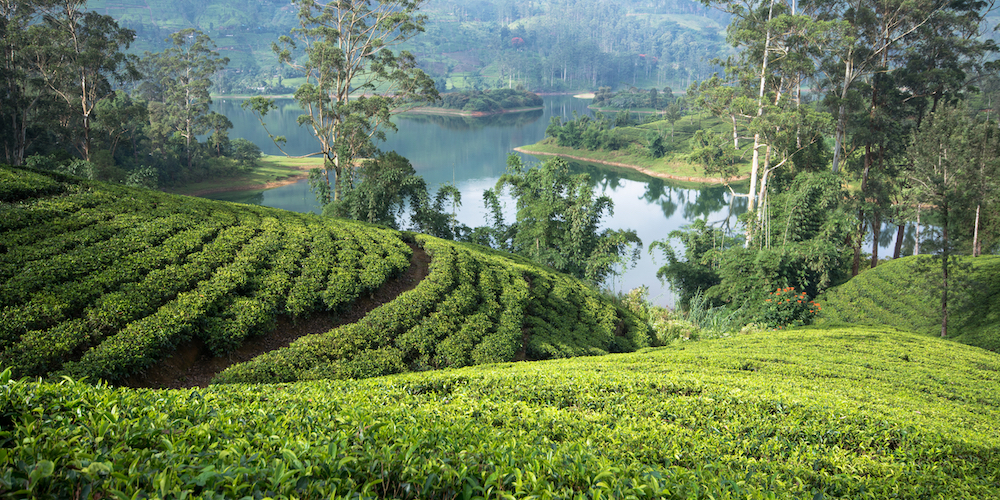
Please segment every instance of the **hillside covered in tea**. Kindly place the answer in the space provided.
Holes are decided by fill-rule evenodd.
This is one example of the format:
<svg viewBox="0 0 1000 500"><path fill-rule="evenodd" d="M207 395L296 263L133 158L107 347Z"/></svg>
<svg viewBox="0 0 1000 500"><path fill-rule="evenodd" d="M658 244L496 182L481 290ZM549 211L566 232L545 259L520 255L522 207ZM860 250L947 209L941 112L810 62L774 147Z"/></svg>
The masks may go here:
<svg viewBox="0 0 1000 500"><path fill-rule="evenodd" d="M14 377L66 375L119 383L133 378L194 342L204 346L214 357L225 357L249 339L276 334L275 326L297 323L316 315L343 315L418 263L415 253L429 261L427 275L412 287L355 321L296 339L289 346L228 369L218 380L228 382L281 382L318 378L357 378L409 371L506 361L625 352L651 344L647 325L577 280L489 250L343 220L174 195L46 173L6 168L0 170L0 242L0 365L11 368Z"/></svg>

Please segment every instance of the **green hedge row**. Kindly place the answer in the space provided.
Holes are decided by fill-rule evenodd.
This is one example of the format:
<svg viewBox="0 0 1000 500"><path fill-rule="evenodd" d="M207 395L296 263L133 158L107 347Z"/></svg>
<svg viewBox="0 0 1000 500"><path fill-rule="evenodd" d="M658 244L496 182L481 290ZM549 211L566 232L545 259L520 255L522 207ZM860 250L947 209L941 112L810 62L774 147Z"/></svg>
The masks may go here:
<svg viewBox="0 0 1000 500"><path fill-rule="evenodd" d="M939 256L921 255L891 260L858 275L846 283L829 290L816 299L823 305L817 322L824 324L892 325L897 328L929 335L941 335L941 261ZM949 310L948 331L951 339L1000 353L1000 309L996 306L1000 301L1000 256L985 255L977 257L960 256L950 265Z"/></svg>
<svg viewBox="0 0 1000 500"><path fill-rule="evenodd" d="M561 357L606 353L613 350L629 350L650 345L647 328L638 318L602 299L600 295L575 280L469 245L460 245L420 235L415 238L432 257L430 273L417 287L375 310L361 320L326 333L300 338L286 348L270 352L248 362L232 366L217 376L215 383L247 383L280 382L327 378L364 378L403 372L546 357ZM548 346L549 351L531 346Z"/></svg>
<svg viewBox="0 0 1000 500"><path fill-rule="evenodd" d="M0 170L0 203L9 203L54 194L63 190L63 184L48 176L32 172L22 172L16 173L9 170Z"/></svg>
<svg viewBox="0 0 1000 500"><path fill-rule="evenodd" d="M330 381L252 386L222 385L184 391L116 389L68 380L48 384L0 377L0 498L436 498L833 499L983 499L1000 497L1000 440L995 427L1000 415L1000 358L994 353L936 339L882 329L814 329L763 333L628 354L408 374L360 381Z"/></svg>
<svg viewBox="0 0 1000 500"><path fill-rule="evenodd" d="M283 313L295 319L321 311L340 312L410 267L413 237L363 224L265 208L210 201L52 175L54 189L4 206L17 217L1 217L0 288L0 365L11 367L15 376L65 374L116 381L146 369L196 337L219 356L239 346L247 338L269 332ZM221 376L220 380L270 381L332 377L364 377L404 371L539 358L597 354L649 345L643 324L575 280L540 269L526 261L471 245L459 245L421 236L416 240L433 258L430 276L415 288L356 323L322 335L310 337ZM6 176L31 178L22 171L7 169Z"/></svg>

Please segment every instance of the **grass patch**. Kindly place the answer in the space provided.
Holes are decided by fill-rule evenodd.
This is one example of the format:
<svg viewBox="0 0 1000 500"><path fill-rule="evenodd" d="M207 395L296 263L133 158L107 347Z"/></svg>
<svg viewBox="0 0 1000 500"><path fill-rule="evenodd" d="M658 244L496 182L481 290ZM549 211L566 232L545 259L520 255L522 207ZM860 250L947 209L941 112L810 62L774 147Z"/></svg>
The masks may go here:
<svg viewBox="0 0 1000 500"><path fill-rule="evenodd" d="M706 179L716 182L718 178L711 178L706 176L702 165L690 162L682 155L670 155L657 159L652 158L645 154L630 154L630 150L608 151L601 150L591 151L557 146L550 138L538 143L518 148L518 150L529 154L556 155L596 163L607 164L620 167L646 170L648 174L656 176L673 177L683 180ZM749 164L741 165L740 175L749 175L750 168Z"/></svg>
<svg viewBox="0 0 1000 500"><path fill-rule="evenodd" d="M174 194L191 195L195 196L218 192L241 190L263 189L287 182L293 182L302 178L312 168L321 168L323 163L322 157L294 158L272 155L265 155L259 161L260 166L250 172L242 172L227 178L213 179L174 188L168 188L163 191Z"/></svg>

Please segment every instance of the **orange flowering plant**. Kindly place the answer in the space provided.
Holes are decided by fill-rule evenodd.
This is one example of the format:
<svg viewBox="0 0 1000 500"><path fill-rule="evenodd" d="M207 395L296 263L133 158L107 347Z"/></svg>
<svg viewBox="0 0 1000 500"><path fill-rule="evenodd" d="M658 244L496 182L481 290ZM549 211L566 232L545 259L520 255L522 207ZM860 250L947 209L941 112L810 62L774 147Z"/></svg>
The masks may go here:
<svg viewBox="0 0 1000 500"><path fill-rule="evenodd" d="M782 328L786 326L806 325L812 322L821 309L820 304L808 298L806 292L796 292L794 287L777 288L766 297L762 305L759 318L759 322L770 328Z"/></svg>

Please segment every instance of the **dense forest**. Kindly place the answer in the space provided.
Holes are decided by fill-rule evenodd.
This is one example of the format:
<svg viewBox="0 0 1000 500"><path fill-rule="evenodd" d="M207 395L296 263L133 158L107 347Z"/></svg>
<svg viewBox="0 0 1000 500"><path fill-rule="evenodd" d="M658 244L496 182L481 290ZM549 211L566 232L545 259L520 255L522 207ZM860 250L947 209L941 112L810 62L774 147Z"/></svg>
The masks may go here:
<svg viewBox="0 0 1000 500"><path fill-rule="evenodd" d="M729 15L691 0L663 2L638 1L560 0L526 2L434 0L421 5L421 13L429 18L424 33L407 43L425 71L440 84L442 89L512 87L519 83L533 91L555 91L639 83L661 87L667 85L682 89L695 80L706 78L717 68L710 59L726 51L724 31ZM114 17L120 25L136 31L136 48L156 52L165 48L163 41L180 29L195 28L209 35L219 46L219 52L231 60L230 66L219 74L214 91L221 93L279 93L291 91L286 81L297 76L281 66L270 49L273 41L298 26L296 7L288 3L265 0L251 4L229 0L162 2L144 0L129 4L96 0L87 3L89 9Z"/></svg>

